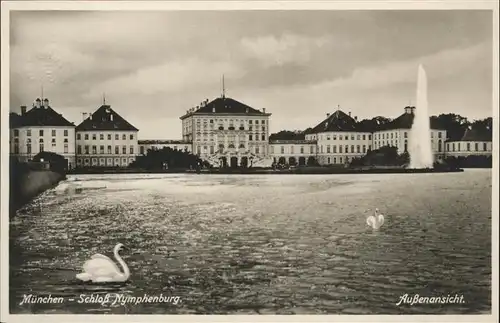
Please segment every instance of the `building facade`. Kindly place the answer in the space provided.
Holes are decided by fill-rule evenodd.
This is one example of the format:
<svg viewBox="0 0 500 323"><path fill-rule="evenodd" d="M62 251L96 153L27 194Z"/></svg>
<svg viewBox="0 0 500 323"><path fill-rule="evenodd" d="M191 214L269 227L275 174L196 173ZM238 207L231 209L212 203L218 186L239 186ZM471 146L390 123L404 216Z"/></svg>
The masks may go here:
<svg viewBox="0 0 500 323"><path fill-rule="evenodd" d="M485 133L481 133L476 130L469 127L465 132L463 136L460 140L452 141L447 141L446 146L447 156L460 157L465 157L474 155L477 156L492 156L492 138L491 134Z"/></svg>
<svg viewBox="0 0 500 323"><path fill-rule="evenodd" d="M199 106L189 110L181 117L182 123L182 142L192 142L192 152L216 167L225 167L250 166L262 161L269 157L269 121L270 113L266 113L265 108L261 111L253 108L233 99L222 96L210 102L205 101Z"/></svg>
<svg viewBox="0 0 500 323"><path fill-rule="evenodd" d="M108 105L103 105L92 113L81 123L76 128L76 159L78 167L126 167L135 160L136 156L139 152L138 141L138 129L136 128L123 118Z"/></svg>
<svg viewBox="0 0 500 323"><path fill-rule="evenodd" d="M279 163L305 165L311 160L315 160L321 165L344 165L350 163L353 159L363 157L368 151L387 146L396 147L399 154L407 152L411 134L410 130L413 122L415 107L405 107L404 113L397 118L386 124L377 124L369 126L358 121L356 117L339 110L327 115L325 119L305 134L305 140L301 142L294 140L283 140L271 142L271 154L275 162ZM443 159L445 155L446 131L431 121L431 145L435 160Z"/></svg>
<svg viewBox="0 0 500 323"><path fill-rule="evenodd" d="M380 147L387 146L395 147L398 149L398 153L401 154L408 151L409 143L411 139L411 129L415 111L415 107L406 106L403 114L389 123L380 126L378 130L373 133L373 149L379 149ZM435 161L445 158L446 150L445 144L447 137L446 129L441 128L439 124L430 119L430 141L431 147Z"/></svg>
<svg viewBox="0 0 500 323"><path fill-rule="evenodd" d="M35 155L44 151L56 153L64 157L67 163L67 168L71 169L76 166L75 159L75 125L67 120L60 114L55 111L49 104L49 100L46 98L42 100L38 98L33 105L32 109L28 110L26 106L21 106L21 114L13 113L10 114L10 154L22 162L31 161Z"/></svg>

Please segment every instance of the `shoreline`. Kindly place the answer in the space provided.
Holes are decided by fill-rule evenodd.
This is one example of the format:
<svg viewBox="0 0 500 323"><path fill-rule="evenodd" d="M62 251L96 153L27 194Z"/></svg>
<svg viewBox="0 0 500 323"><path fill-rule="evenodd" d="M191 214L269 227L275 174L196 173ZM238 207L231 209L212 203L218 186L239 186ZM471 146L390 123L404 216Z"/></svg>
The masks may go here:
<svg viewBox="0 0 500 323"><path fill-rule="evenodd" d="M407 174L430 173L452 173L463 172L465 169L457 168L436 168L424 169L388 168L338 168L316 167L304 167L291 169L277 170L266 168L234 169L205 169L197 170L183 169L161 170L127 169L96 169L78 170L66 173L69 175L102 174L211 174L238 175L242 174L249 175L261 175L265 174L274 175L280 175L284 174L293 175L302 175L315 174L319 175L336 174Z"/></svg>

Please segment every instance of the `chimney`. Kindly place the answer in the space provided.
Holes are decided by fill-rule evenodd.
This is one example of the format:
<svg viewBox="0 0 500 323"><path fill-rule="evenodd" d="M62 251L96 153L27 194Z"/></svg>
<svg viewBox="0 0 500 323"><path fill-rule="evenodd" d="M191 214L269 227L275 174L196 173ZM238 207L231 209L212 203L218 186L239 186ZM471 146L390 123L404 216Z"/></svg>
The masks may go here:
<svg viewBox="0 0 500 323"><path fill-rule="evenodd" d="M87 118L87 113L83 112L82 114L83 116L83 120L86 120Z"/></svg>
<svg viewBox="0 0 500 323"><path fill-rule="evenodd" d="M49 107L49 101L46 97L43 101L43 105L46 109L47 108Z"/></svg>
<svg viewBox="0 0 500 323"><path fill-rule="evenodd" d="M37 108L41 107L41 102L40 98L37 98L35 101L35 105Z"/></svg>
<svg viewBox="0 0 500 323"><path fill-rule="evenodd" d="M28 107L24 106L19 107L21 108L21 115L24 115L26 113L27 109L27 108Z"/></svg>
<svg viewBox="0 0 500 323"><path fill-rule="evenodd" d="M266 108L263 108L263 113L266 113Z"/></svg>
<svg viewBox="0 0 500 323"><path fill-rule="evenodd" d="M406 114L410 114L411 112L411 107L410 106L406 106L404 109L404 110Z"/></svg>
<svg viewBox="0 0 500 323"><path fill-rule="evenodd" d="M326 114L327 118L330 116L330 113L328 113Z"/></svg>
<svg viewBox="0 0 500 323"><path fill-rule="evenodd" d="M358 117L356 116L355 115L354 119L357 123L358 120Z"/></svg>
<svg viewBox="0 0 500 323"><path fill-rule="evenodd" d="M350 118L351 116L351 112L349 110L348 114Z"/></svg>
<svg viewBox="0 0 500 323"><path fill-rule="evenodd" d="M92 113L89 113L89 119L92 120Z"/></svg>
<svg viewBox="0 0 500 323"><path fill-rule="evenodd" d="M110 121L113 121L113 114L110 114Z"/></svg>

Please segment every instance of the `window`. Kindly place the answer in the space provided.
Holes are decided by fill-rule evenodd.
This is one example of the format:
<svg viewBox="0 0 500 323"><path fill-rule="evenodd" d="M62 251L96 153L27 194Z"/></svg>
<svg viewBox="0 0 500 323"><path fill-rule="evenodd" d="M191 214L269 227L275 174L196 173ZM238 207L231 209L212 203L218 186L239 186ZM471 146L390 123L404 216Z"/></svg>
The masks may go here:
<svg viewBox="0 0 500 323"><path fill-rule="evenodd" d="M100 140L104 140L104 135L102 132L100 135Z"/></svg>
<svg viewBox="0 0 500 323"><path fill-rule="evenodd" d="M358 134L357 136L357 140L360 140L361 139L361 135Z"/></svg>
<svg viewBox="0 0 500 323"><path fill-rule="evenodd" d="M455 143L452 143L452 151L455 151Z"/></svg>
<svg viewBox="0 0 500 323"><path fill-rule="evenodd" d="M104 154L104 145L100 145L100 154Z"/></svg>
<svg viewBox="0 0 500 323"><path fill-rule="evenodd" d="M354 140L354 135L351 135L351 140Z"/></svg>
<svg viewBox="0 0 500 323"><path fill-rule="evenodd" d="M97 154L97 147L98 146L94 145L92 147L92 154Z"/></svg>
<svg viewBox="0 0 500 323"><path fill-rule="evenodd" d="M119 147L117 144L115 147L115 154L119 154Z"/></svg>
<svg viewBox="0 0 500 323"><path fill-rule="evenodd" d="M406 132L404 132L404 138L408 138L408 133Z"/></svg>
<svg viewBox="0 0 500 323"><path fill-rule="evenodd" d="M130 154L134 154L134 147L132 146L130 146L130 151L129 149L130 153Z"/></svg>
<svg viewBox="0 0 500 323"><path fill-rule="evenodd" d="M42 140L39 144L39 152L43 152L44 150L44 144Z"/></svg>
<svg viewBox="0 0 500 323"><path fill-rule="evenodd" d="M335 145L333 145L333 153L337 153L337 146Z"/></svg>
<svg viewBox="0 0 500 323"><path fill-rule="evenodd" d="M122 140L126 140L126 134L123 134L122 136Z"/></svg>
<svg viewBox="0 0 500 323"><path fill-rule="evenodd" d="M31 131L29 128L27 131L27 136L30 137L31 135Z"/></svg>
<svg viewBox="0 0 500 323"><path fill-rule="evenodd" d="M366 145L363 145L362 148L363 149L362 152L365 153L366 153Z"/></svg>
<svg viewBox="0 0 500 323"><path fill-rule="evenodd" d="M260 154L260 152L259 147L255 147L255 152L256 154Z"/></svg>
<svg viewBox="0 0 500 323"><path fill-rule="evenodd" d="M281 154L284 154L285 152L284 146L281 146Z"/></svg>
<svg viewBox="0 0 500 323"><path fill-rule="evenodd" d="M210 154L214 154L214 146L210 146Z"/></svg>
<svg viewBox="0 0 500 323"><path fill-rule="evenodd" d="M84 136L85 140L87 140L89 139L89 135L87 134L85 134L85 138Z"/></svg>
<svg viewBox="0 0 500 323"><path fill-rule="evenodd" d="M253 137L251 133L249 136L249 139L247 140L252 141L253 139Z"/></svg>
<svg viewBox="0 0 500 323"><path fill-rule="evenodd" d="M356 148L356 152L359 153L360 153L360 145L357 145Z"/></svg>
<svg viewBox="0 0 500 323"><path fill-rule="evenodd" d="M314 152L314 146L310 146L310 154L313 154Z"/></svg>
<svg viewBox="0 0 500 323"><path fill-rule="evenodd" d="M96 140L97 138L96 134L94 134L96 133L92 134L92 140Z"/></svg>
<svg viewBox="0 0 500 323"><path fill-rule="evenodd" d="M440 140L438 140L438 152L441 152L442 150L442 141ZM476 149L477 151L477 146Z"/></svg>
<svg viewBox="0 0 500 323"><path fill-rule="evenodd" d="M442 138L442 132L438 132L438 138Z"/></svg>
<svg viewBox="0 0 500 323"><path fill-rule="evenodd" d="M129 137L131 141L132 140L134 139L134 135L132 134L131 133Z"/></svg>
<svg viewBox="0 0 500 323"><path fill-rule="evenodd" d="M30 154L31 154L31 144L32 143L28 142L27 147L27 153Z"/></svg>
<svg viewBox="0 0 500 323"><path fill-rule="evenodd" d="M354 145L351 145L351 153L354 153L355 152L354 147Z"/></svg>
<svg viewBox="0 0 500 323"><path fill-rule="evenodd" d="M255 120L255 124L259 124L259 120Z"/></svg>
<svg viewBox="0 0 500 323"><path fill-rule="evenodd" d="M483 143L483 150L486 151L487 149L487 143Z"/></svg>
<svg viewBox="0 0 500 323"><path fill-rule="evenodd" d="M290 149L291 154L295 153L294 152L294 146L291 146Z"/></svg>
<svg viewBox="0 0 500 323"><path fill-rule="evenodd" d="M81 140L81 135L79 132L76 137L78 139L76 140Z"/></svg>
<svg viewBox="0 0 500 323"><path fill-rule="evenodd" d="M431 131L430 134L431 138L434 138L434 131Z"/></svg>
<svg viewBox="0 0 500 323"><path fill-rule="evenodd" d="M115 140L119 140L119 134L115 134Z"/></svg>
<svg viewBox="0 0 500 323"><path fill-rule="evenodd" d="M345 148L345 153L348 153L349 151L349 146L346 145Z"/></svg>
<svg viewBox="0 0 500 323"><path fill-rule="evenodd" d="M68 144L64 144L64 153L68 153Z"/></svg>
<svg viewBox="0 0 500 323"><path fill-rule="evenodd" d="M330 153L331 152L330 149L330 145L327 145L326 148L327 151L325 152Z"/></svg>
<svg viewBox="0 0 500 323"><path fill-rule="evenodd" d="M468 141L467 146L467 151L468 151L472 150L470 148L470 144Z"/></svg>
<svg viewBox="0 0 500 323"><path fill-rule="evenodd" d="M304 148L302 145L300 148L300 153L303 154L304 152Z"/></svg>
<svg viewBox="0 0 500 323"><path fill-rule="evenodd" d="M51 134L53 137L56 136L56 130L52 130L51 133Z"/></svg>
<svg viewBox="0 0 500 323"><path fill-rule="evenodd" d="M362 136L362 140L366 140L366 135L363 134Z"/></svg>
<svg viewBox="0 0 500 323"><path fill-rule="evenodd" d="M112 154L112 150L111 145L108 145L107 148L107 154Z"/></svg>
<svg viewBox="0 0 500 323"><path fill-rule="evenodd" d="M87 145L85 145L85 154L89 154L89 146Z"/></svg>
<svg viewBox="0 0 500 323"><path fill-rule="evenodd" d="M264 141L265 141L265 134L262 134L261 136L261 140Z"/></svg>
<svg viewBox="0 0 500 323"><path fill-rule="evenodd" d="M18 129L14 129L14 136L17 137L19 136L19 130Z"/></svg>
<svg viewBox="0 0 500 323"><path fill-rule="evenodd" d="M77 147L77 154L81 154L82 152L82 147L83 146L79 145Z"/></svg>
<svg viewBox="0 0 500 323"><path fill-rule="evenodd" d="M200 155L201 155L201 146L197 146L197 154Z"/></svg>
<svg viewBox="0 0 500 323"><path fill-rule="evenodd" d="M339 145L339 153L343 153L343 146Z"/></svg>
<svg viewBox="0 0 500 323"><path fill-rule="evenodd" d="M126 154L127 152L126 148L127 148L124 144L122 147L122 154Z"/></svg>
<svg viewBox="0 0 500 323"><path fill-rule="evenodd" d="M372 135L368 135L368 140L371 140L372 139Z"/></svg>
<svg viewBox="0 0 500 323"><path fill-rule="evenodd" d="M477 143L475 143L475 151L478 151L478 148L479 144Z"/></svg>
<svg viewBox="0 0 500 323"><path fill-rule="evenodd" d="M111 140L111 134L107 134L107 139L110 140Z"/></svg>

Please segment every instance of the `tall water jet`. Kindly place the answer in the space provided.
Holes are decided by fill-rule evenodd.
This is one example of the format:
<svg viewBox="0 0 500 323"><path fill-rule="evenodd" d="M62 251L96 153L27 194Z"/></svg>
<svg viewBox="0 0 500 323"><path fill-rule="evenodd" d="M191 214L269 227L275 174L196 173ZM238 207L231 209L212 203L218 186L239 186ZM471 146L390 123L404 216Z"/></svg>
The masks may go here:
<svg viewBox="0 0 500 323"><path fill-rule="evenodd" d="M426 73L422 65L420 63L418 70L418 76L416 98L416 107L413 112L414 114L413 122L410 134L409 142L410 168L431 168L433 165L433 157L431 145L430 126L430 121L428 109L427 90L427 78Z"/></svg>

